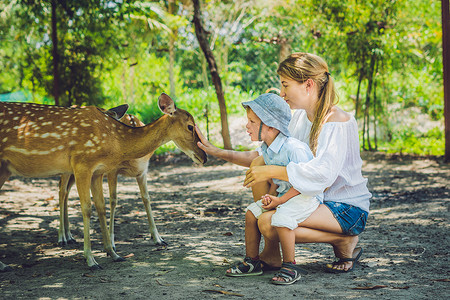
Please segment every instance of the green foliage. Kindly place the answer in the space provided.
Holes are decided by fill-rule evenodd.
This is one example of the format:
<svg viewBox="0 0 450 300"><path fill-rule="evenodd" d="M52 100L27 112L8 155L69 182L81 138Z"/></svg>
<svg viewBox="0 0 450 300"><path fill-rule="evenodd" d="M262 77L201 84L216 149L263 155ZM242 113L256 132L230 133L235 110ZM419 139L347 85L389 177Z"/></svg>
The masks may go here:
<svg viewBox="0 0 450 300"><path fill-rule="evenodd" d="M444 155L445 143L445 139L443 131L440 128L436 127L422 134L416 132L407 127L394 133L394 135L391 141L381 143L380 149L389 153L397 153L404 154L408 153L420 155L427 155L440 156Z"/></svg>
<svg viewBox="0 0 450 300"><path fill-rule="evenodd" d="M240 102L253 98L270 87L280 87L276 72L283 41L294 51L311 52L320 55L327 61L337 86L342 109L354 112L358 83L361 78L360 102L365 99L371 76L373 85L369 100L370 142L374 141L374 122L377 126L379 150L426 154L443 152L443 133L437 128L421 133L412 126L399 129L390 116L394 107L397 112L410 109L428 115L431 120L443 122L442 60L440 6L440 1L390 0L372 0L364 1L348 0L230 1L208 0L203 2L205 24L210 34L210 44L216 57L225 92L225 98L229 115L242 113ZM135 114L147 124L162 115L156 103L161 92L170 93L168 41L175 41L174 83L176 95L172 95L178 106L191 112L199 123L205 123L207 114L209 123L220 124L219 108L206 60L198 46L191 22L193 12L189 1L174 1L170 10L168 1L79 0L75 1L57 1L58 42L60 61L60 88L62 104L94 104L108 108L124 103L131 105L129 112ZM0 93L22 92L31 101L52 104L53 84L53 64L51 30L51 1L31 0L0 1ZM375 57L377 64L370 64Z"/></svg>

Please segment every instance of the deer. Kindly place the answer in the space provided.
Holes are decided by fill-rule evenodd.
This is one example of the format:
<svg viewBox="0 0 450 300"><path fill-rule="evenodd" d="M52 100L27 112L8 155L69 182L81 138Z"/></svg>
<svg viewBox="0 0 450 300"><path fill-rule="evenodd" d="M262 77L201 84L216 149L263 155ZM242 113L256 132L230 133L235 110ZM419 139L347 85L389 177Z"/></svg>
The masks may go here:
<svg viewBox="0 0 450 300"><path fill-rule="evenodd" d="M157 229L150 203L150 199L148 191L147 180L148 163L153 153L149 153L143 157L122 162L114 169L106 174L109 189L110 201L110 212L109 233L113 248L115 250L114 235L114 229L115 211L117 204L117 189L118 175L137 178L136 179L147 215L150 233L156 245L164 246L168 245L161 237ZM70 232L68 214L68 195L75 181L73 174L65 174L61 176L59 184L59 198L60 214L58 234L58 243L62 246L69 244L77 243ZM141 127L146 125L135 116L130 114L124 114L128 108L128 105L122 105L117 107L110 109L106 112L121 122L129 126L136 127ZM159 146L160 142L158 139L153 142Z"/></svg>
<svg viewBox="0 0 450 300"><path fill-rule="evenodd" d="M98 215L104 249L114 262L125 260L115 252L107 226L105 206L102 187L103 177L124 161L141 158L154 151L161 145L171 140L197 164L202 165L207 161L206 153L196 145L199 140L194 128L196 122L190 113L177 107L174 101L167 94L163 93L158 97L158 105L163 114L159 119L143 127L132 127L120 122L95 106L80 108L70 108L29 103L0 102L0 189L11 174L27 177L44 177L73 174L79 198L83 220L84 247L83 252L88 267L92 270L102 269L95 259L92 253L90 235L90 220L92 211L91 196ZM0 261L0 272L11 268ZM155 143L159 139L159 144Z"/></svg>

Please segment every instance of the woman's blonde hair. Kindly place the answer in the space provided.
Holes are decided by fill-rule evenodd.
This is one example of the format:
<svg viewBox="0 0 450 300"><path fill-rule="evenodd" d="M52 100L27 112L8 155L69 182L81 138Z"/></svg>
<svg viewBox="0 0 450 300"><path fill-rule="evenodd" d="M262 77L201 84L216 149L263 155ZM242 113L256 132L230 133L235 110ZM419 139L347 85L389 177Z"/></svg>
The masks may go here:
<svg viewBox="0 0 450 300"><path fill-rule="evenodd" d="M314 81L318 88L318 100L315 109L315 113L309 137L309 143L312 151L316 156L318 138L322 128L333 106L337 104L338 100L335 90L334 82L329 72L328 67L325 61L317 55L306 53L297 52L290 55L283 61L280 64L277 70L278 75L303 83L309 79Z"/></svg>

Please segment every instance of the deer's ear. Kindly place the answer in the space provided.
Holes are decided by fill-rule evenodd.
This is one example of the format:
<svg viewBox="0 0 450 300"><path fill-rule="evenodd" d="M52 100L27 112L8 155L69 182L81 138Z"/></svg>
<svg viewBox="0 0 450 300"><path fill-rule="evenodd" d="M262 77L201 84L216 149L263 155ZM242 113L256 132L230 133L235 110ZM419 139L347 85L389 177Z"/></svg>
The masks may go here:
<svg viewBox="0 0 450 300"><path fill-rule="evenodd" d="M163 93L159 96L158 101L158 105L161 111L165 114L173 115L173 114L176 110L176 105L174 102L167 94Z"/></svg>
<svg viewBox="0 0 450 300"><path fill-rule="evenodd" d="M110 109L106 111L107 114L112 117L118 120L122 118L125 114L129 107L129 105L128 104L124 104Z"/></svg>

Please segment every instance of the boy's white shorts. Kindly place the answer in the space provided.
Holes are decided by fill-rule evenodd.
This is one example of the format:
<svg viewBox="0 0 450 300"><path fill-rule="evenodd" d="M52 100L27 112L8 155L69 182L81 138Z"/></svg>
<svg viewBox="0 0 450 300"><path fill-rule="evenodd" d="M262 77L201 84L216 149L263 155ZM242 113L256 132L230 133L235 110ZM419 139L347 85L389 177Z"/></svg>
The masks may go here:
<svg viewBox="0 0 450 300"><path fill-rule="evenodd" d="M280 205L276 208L276 212L272 216L271 225L275 227L286 227L292 230L298 227L298 224L302 222L308 218L317 208L321 202L315 197L310 197L300 194L288 200L287 202ZM260 215L268 210L263 208L262 200L252 203L246 209L251 211L258 220Z"/></svg>

